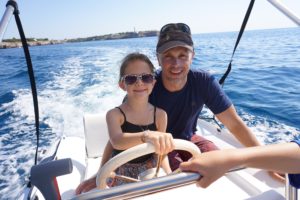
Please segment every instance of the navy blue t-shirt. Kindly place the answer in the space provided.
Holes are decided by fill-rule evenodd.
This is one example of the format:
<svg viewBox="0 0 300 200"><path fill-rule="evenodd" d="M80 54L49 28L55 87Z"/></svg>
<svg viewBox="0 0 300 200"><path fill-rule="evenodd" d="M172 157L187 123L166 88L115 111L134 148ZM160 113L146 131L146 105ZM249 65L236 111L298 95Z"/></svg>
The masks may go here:
<svg viewBox="0 0 300 200"><path fill-rule="evenodd" d="M218 114L224 111L231 106L232 103L221 88L217 80L207 72L200 70L197 71L189 70L187 82L182 90L174 92L170 92L164 87L162 82L161 71L157 73L156 80L157 80L149 99L150 103L166 111L168 116L167 132L172 133L173 137L176 138L190 140L190 139L196 130L197 123L197 119L202 109L204 104L215 114Z"/></svg>
<svg viewBox="0 0 300 200"><path fill-rule="evenodd" d="M290 174L288 175L290 184L298 189L300 188L300 174ZM300 140L293 140L295 141L291 141L297 143L299 146L300 148Z"/></svg>

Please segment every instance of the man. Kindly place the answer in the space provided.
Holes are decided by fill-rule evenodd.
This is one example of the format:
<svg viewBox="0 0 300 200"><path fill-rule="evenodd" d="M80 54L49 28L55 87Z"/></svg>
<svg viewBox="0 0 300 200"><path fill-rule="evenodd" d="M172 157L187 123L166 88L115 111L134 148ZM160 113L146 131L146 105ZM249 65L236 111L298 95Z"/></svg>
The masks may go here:
<svg viewBox="0 0 300 200"><path fill-rule="evenodd" d="M244 146L258 146L259 142L237 114L233 105L220 86L217 80L213 76L202 70L191 70L190 67L195 54L190 29L188 25L181 23L163 25L160 33L156 49L158 61L161 69L157 76L157 81L150 98L150 102L154 105L163 109L167 112L168 120L167 132L172 133L173 137L183 139L189 140L194 143L204 152L218 149L213 143L200 136L195 134L198 116L205 104L215 115ZM187 161L191 155L182 151L175 151L169 154L170 163L172 170L177 169L181 161Z"/></svg>

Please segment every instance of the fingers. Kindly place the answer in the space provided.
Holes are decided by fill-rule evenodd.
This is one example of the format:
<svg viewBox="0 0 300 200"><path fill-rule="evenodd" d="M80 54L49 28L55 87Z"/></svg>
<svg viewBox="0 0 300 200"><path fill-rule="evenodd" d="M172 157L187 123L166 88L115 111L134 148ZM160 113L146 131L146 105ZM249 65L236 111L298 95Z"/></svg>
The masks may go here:
<svg viewBox="0 0 300 200"><path fill-rule="evenodd" d="M165 140L167 139L163 136L160 136L159 139L159 146L160 152L159 150L159 155L163 155L166 150L166 145L167 145Z"/></svg>
<svg viewBox="0 0 300 200"><path fill-rule="evenodd" d="M192 161L188 161L186 162L182 162L179 167L182 170L180 171L185 171L196 172L201 174L199 170L199 166L198 166ZM204 176L204 177L202 176L197 182L197 184L196 182L197 187L207 188L213 181L209 176Z"/></svg>
<svg viewBox="0 0 300 200"><path fill-rule="evenodd" d="M209 178L203 177L201 177L197 183L196 182L197 187L206 188L214 181L207 179Z"/></svg>
<svg viewBox="0 0 300 200"><path fill-rule="evenodd" d="M95 188L96 186L96 178L91 178L93 179L89 179L83 182L76 188L75 193L77 195L81 194L82 193L87 192Z"/></svg>
<svg viewBox="0 0 300 200"><path fill-rule="evenodd" d="M191 168L191 162L189 161L185 162L180 163L179 167L181 170L182 171L193 171Z"/></svg>
<svg viewBox="0 0 300 200"><path fill-rule="evenodd" d="M155 151L156 154L161 155L161 150L160 146L161 146L159 141L160 141L159 137L156 138L155 137L152 143L154 145Z"/></svg>
<svg viewBox="0 0 300 200"><path fill-rule="evenodd" d="M182 171L198 172L199 172L199 168L195 163L195 162L191 160L189 161L180 163L179 167L181 170Z"/></svg>
<svg viewBox="0 0 300 200"><path fill-rule="evenodd" d="M81 194L82 189L81 188L81 184L75 189L75 193L76 195Z"/></svg>
<svg viewBox="0 0 300 200"><path fill-rule="evenodd" d="M155 149L155 153L161 155L167 154L167 153L171 152L174 148L175 147L172 135L169 133L165 133L161 132L151 131L149 135L148 136L149 141L154 145Z"/></svg>
<svg viewBox="0 0 300 200"><path fill-rule="evenodd" d="M161 153L163 154L167 154L172 151L173 151L175 147L173 137L170 133L163 133L163 136L160 142L161 146Z"/></svg>
<svg viewBox="0 0 300 200"><path fill-rule="evenodd" d="M175 148L174 140L172 134L168 133L165 134L167 134L166 138L167 136L166 144L167 142L166 149L167 153L168 153L174 150Z"/></svg>
<svg viewBox="0 0 300 200"><path fill-rule="evenodd" d="M86 186L88 187L83 188L82 193L88 192L89 191L93 189L94 188L96 187L94 186L89 184L89 185Z"/></svg>
<svg viewBox="0 0 300 200"><path fill-rule="evenodd" d="M77 195L81 194L83 191L85 187L84 182L82 183L76 188L75 193Z"/></svg>

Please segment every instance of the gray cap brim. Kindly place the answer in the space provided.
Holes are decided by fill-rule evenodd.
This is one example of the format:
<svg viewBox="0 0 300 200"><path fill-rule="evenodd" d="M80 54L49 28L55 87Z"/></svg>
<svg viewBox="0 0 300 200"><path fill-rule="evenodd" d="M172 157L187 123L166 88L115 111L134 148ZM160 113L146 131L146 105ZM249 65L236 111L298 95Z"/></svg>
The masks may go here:
<svg viewBox="0 0 300 200"><path fill-rule="evenodd" d="M168 42L163 45L157 49L157 53L161 53L160 54L165 52L170 49L177 47L184 47L192 51L194 50L193 47L194 46L191 46L181 41L171 41L169 42Z"/></svg>

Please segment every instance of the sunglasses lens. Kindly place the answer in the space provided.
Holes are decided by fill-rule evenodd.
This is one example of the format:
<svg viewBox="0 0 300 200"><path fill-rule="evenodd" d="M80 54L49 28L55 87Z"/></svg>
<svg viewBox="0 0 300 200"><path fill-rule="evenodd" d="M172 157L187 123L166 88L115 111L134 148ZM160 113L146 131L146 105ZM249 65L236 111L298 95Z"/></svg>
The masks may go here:
<svg viewBox="0 0 300 200"><path fill-rule="evenodd" d="M161 29L161 33L169 32L171 29L171 27L167 25L165 26Z"/></svg>
<svg viewBox="0 0 300 200"><path fill-rule="evenodd" d="M179 31L190 34L190 30L189 26L183 23L178 23L176 24L168 24L161 28L161 31L160 31L162 34L165 33L172 31Z"/></svg>
<svg viewBox="0 0 300 200"><path fill-rule="evenodd" d="M146 74L142 75L142 81L145 83L152 83L154 79L153 75L151 74Z"/></svg>
<svg viewBox="0 0 300 200"><path fill-rule="evenodd" d="M185 24L178 24L178 26L182 32L189 33L190 33L190 28Z"/></svg>
<svg viewBox="0 0 300 200"><path fill-rule="evenodd" d="M127 85L130 85L134 84L137 80L137 76L129 75L127 76L126 77L125 75L124 80Z"/></svg>
<svg viewBox="0 0 300 200"><path fill-rule="evenodd" d="M124 76L123 80L125 81L125 84L130 85L135 84L139 78L143 83L152 83L154 79L154 76L151 74L144 74L142 75L130 75Z"/></svg>

